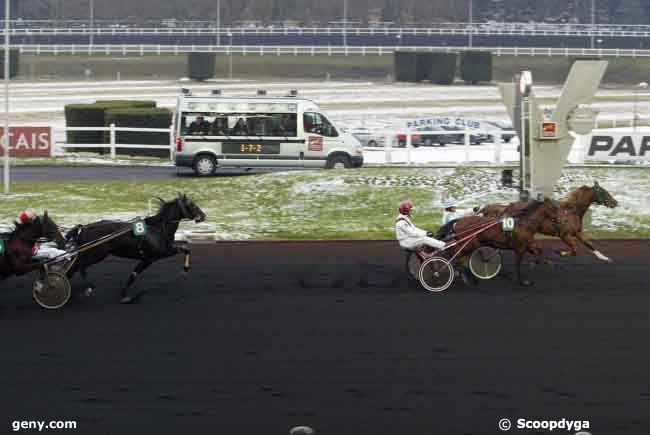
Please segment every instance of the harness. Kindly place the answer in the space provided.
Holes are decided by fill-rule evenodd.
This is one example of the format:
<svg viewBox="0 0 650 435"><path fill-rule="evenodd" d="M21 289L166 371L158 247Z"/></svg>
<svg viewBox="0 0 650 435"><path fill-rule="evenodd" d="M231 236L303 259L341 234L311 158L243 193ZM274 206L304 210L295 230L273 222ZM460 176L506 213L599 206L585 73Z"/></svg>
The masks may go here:
<svg viewBox="0 0 650 435"><path fill-rule="evenodd" d="M400 221L404 221L405 222L410 226L414 226L410 220L407 216L399 214L401 215L396 218L396 223Z"/></svg>

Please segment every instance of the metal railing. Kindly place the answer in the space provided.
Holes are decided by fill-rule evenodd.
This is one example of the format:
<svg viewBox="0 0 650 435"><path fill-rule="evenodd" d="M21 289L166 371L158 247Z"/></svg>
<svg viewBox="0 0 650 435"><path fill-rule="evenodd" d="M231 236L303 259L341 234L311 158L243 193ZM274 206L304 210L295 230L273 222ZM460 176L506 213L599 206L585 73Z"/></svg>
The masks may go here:
<svg viewBox="0 0 650 435"><path fill-rule="evenodd" d="M458 52L470 48L461 46L456 47L444 46L367 46L317 45L201 45L125 44L96 45L64 44L51 45L39 44L16 44L12 46L25 54L81 54L120 54L124 55L131 54L171 54L175 55L196 52L209 52L228 55L305 55L309 56L324 55L358 55L362 56L379 55L391 55L396 51ZM650 49L557 48L547 47L487 47L470 47L475 51L488 51L497 56L505 55L522 56L565 56L630 57L650 57Z"/></svg>
<svg viewBox="0 0 650 435"><path fill-rule="evenodd" d="M61 22L51 21L48 25L42 22L35 22L30 25L20 22L12 22L11 34L19 36L42 35L142 35L220 35L225 36L229 34L245 36L312 35L326 36L347 34L364 36L381 35L476 35L573 36L588 37L592 36L613 37L650 37L650 25L612 25L527 23L433 23L426 25L395 27L384 26L372 27L358 27L328 26L322 27L300 26L220 26L215 22L180 22L173 25L158 23L132 24L104 23L96 21L94 27L85 21L81 20L77 22Z"/></svg>
<svg viewBox="0 0 650 435"><path fill-rule="evenodd" d="M107 127L53 127L53 132L88 131L92 131L109 132L109 143L100 143L92 144L88 143L78 144L71 144L67 143L67 136L64 142L57 141L54 148L68 149L72 148L79 149L95 149L99 148L110 149L110 159L116 159L116 149L146 149L151 150L160 149L169 151L170 160L173 160L175 147L174 140L174 131L173 126L166 128L143 128L121 127L116 127L115 124L111 124ZM139 132L144 134L149 133L165 133L169 134L169 145L125 144L117 143L116 136L116 132Z"/></svg>

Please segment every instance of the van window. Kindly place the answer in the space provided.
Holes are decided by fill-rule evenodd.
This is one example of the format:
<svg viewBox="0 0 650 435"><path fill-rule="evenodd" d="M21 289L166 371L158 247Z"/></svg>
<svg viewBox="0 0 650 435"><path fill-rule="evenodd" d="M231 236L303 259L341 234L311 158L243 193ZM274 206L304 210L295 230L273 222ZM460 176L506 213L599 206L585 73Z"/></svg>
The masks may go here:
<svg viewBox="0 0 650 435"><path fill-rule="evenodd" d="M180 121L181 135L239 136L289 137L297 137L297 117L295 113L240 113L182 113Z"/></svg>
<svg viewBox="0 0 650 435"><path fill-rule="evenodd" d="M328 121L326 117L319 113L311 112L305 112L303 116L303 127L305 132L310 133L319 134L328 137L337 137L338 133L332 124Z"/></svg>

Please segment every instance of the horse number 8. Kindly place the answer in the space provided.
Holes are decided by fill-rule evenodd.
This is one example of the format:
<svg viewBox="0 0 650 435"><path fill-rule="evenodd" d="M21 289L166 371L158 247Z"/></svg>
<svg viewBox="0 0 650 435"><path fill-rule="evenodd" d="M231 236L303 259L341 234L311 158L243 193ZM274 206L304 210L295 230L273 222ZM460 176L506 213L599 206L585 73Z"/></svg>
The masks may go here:
<svg viewBox="0 0 650 435"><path fill-rule="evenodd" d="M515 225L515 221L513 217L505 217L502 224L503 231L505 231L509 232L514 230Z"/></svg>
<svg viewBox="0 0 650 435"><path fill-rule="evenodd" d="M134 226L134 231L135 235L140 236L142 236L146 234L146 228L143 222L136 222Z"/></svg>

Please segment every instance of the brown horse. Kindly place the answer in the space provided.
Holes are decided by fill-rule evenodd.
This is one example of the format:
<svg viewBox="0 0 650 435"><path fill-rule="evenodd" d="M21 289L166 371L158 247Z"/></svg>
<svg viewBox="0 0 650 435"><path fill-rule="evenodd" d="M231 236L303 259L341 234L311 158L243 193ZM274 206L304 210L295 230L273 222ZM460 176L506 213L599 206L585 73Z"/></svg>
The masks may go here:
<svg viewBox="0 0 650 435"><path fill-rule="evenodd" d="M526 286L533 285L532 281L525 279L521 273L521 263L527 251L535 254L539 263L543 261L543 252L534 237L546 222L557 225L559 217L559 208L547 197L544 201L533 201L529 203L515 203L505 208L505 214L515 219L515 226L513 231L509 232L504 231L501 224L495 225L481 232L464 248L459 257L460 264L466 264L469 256L475 249L481 246L489 246L497 249L510 250L514 251L516 259L517 279L520 284ZM454 227L455 233L459 236L469 233L475 228L479 228L494 222L494 217L474 216L467 216L457 220Z"/></svg>
<svg viewBox="0 0 650 435"><path fill-rule="evenodd" d="M559 228L548 221L542 225L540 232L546 235L558 237L569 247L571 251L561 251L560 256L577 256L577 241L585 245L595 256L601 260L611 262L611 259L596 250L592 244L586 240L583 231L583 218L592 204L603 205L609 208L614 208L619 204L608 191L595 182L593 187L583 186L570 193L568 197L560 202L560 211ZM496 204L491 204L481 208L480 213L488 217L499 217L503 215L506 205Z"/></svg>

